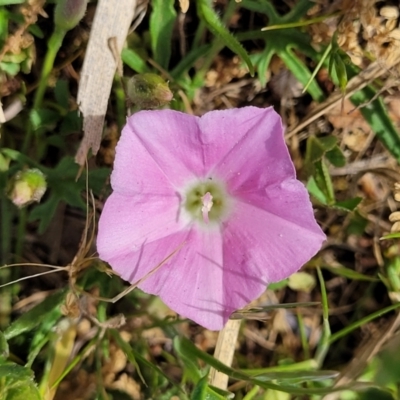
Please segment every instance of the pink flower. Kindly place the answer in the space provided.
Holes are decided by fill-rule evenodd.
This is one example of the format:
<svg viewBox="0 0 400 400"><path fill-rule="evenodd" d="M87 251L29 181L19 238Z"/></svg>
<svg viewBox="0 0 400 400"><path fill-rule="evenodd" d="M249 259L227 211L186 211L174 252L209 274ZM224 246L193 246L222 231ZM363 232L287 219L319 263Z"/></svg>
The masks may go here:
<svg viewBox="0 0 400 400"><path fill-rule="evenodd" d="M315 220L308 194L303 184L295 179L295 171L285 144L280 116L272 109L246 108L209 112L200 118L171 110L153 111L141 111L129 117L116 150L116 158L111 180L113 192L106 202L99 223L97 246L100 258L108 262L122 278L132 283L141 279L178 248L177 252L153 274L146 278L139 286L143 291L160 296L165 303L178 313L195 321L208 329L217 330L222 328L232 312L244 306L262 294L268 284L284 279L296 271L318 252L325 236Z"/></svg>

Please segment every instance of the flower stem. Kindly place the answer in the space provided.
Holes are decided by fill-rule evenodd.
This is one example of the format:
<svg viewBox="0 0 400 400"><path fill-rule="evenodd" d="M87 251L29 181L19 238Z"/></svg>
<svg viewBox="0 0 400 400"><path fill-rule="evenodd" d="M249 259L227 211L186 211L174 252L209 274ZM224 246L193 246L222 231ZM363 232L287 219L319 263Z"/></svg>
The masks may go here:
<svg viewBox="0 0 400 400"><path fill-rule="evenodd" d="M225 326L219 333L216 348L213 356L226 365L231 366L235 349L237 339L241 323L241 320L229 320ZM211 367L209 377L209 384L225 391L228 385L229 376L216 370Z"/></svg>
<svg viewBox="0 0 400 400"><path fill-rule="evenodd" d="M41 75L38 86L35 93L33 104L33 110L39 109L42 105L43 100L44 96L46 90L49 77L53 68L55 59L58 52L61 46L67 31L56 27L53 33L48 42L48 47L44 62L42 68ZM34 133L33 128L31 123L29 123L26 135L23 143L21 152L25 155L30 146L33 133Z"/></svg>
<svg viewBox="0 0 400 400"><path fill-rule="evenodd" d="M49 77L53 68L55 59L58 52L61 46L67 31L56 27L53 33L48 42L48 48L42 69L39 85L35 93L33 108L38 109L41 105L43 100Z"/></svg>
<svg viewBox="0 0 400 400"><path fill-rule="evenodd" d="M17 236L15 249L15 253L14 260L16 263L21 262L21 259L24 241L27 222L27 210L28 209L24 208L20 210L19 211L19 220L17 232Z"/></svg>

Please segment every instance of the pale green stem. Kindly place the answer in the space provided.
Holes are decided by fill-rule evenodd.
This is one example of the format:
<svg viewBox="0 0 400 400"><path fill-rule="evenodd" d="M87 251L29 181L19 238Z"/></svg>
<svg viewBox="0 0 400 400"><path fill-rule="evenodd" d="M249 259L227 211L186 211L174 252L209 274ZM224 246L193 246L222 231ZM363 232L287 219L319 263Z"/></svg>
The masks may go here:
<svg viewBox="0 0 400 400"><path fill-rule="evenodd" d="M58 52L61 47L62 43L67 31L60 29L56 27L53 33L48 42L48 47L44 62L42 68L41 75L38 86L35 93L33 105L33 109L35 110L39 109L42 105L43 100L44 96L47 86L49 77L54 66L55 59ZM25 154L30 147L33 133L33 128L30 123L22 147L22 153Z"/></svg>

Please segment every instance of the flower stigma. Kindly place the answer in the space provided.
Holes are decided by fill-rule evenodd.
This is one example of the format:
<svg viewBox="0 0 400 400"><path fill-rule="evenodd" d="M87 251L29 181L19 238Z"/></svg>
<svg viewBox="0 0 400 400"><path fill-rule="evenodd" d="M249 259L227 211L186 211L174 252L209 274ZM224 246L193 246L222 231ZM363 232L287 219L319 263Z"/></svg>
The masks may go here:
<svg viewBox="0 0 400 400"><path fill-rule="evenodd" d="M192 220L196 220L202 224L208 224L214 222L219 222L226 214L228 207L228 196L223 185L210 180L205 181L201 181L191 186L186 190L185 197L184 208L190 216Z"/></svg>
<svg viewBox="0 0 400 400"><path fill-rule="evenodd" d="M213 198L209 191L201 198L203 205L202 209L203 221L207 224L209 223L209 219L208 215L213 205L213 201L212 200Z"/></svg>

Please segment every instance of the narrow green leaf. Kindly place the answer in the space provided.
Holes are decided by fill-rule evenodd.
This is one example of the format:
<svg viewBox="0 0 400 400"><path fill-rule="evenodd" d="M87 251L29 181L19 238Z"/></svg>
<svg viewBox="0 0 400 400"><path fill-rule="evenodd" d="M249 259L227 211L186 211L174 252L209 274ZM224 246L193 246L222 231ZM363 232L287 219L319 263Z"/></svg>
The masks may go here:
<svg viewBox="0 0 400 400"><path fill-rule="evenodd" d="M182 348L179 346L175 348L175 349L181 361L183 362L184 366L185 375L193 382L201 386L202 377L202 373L196 359L195 359L189 354L185 353L185 348Z"/></svg>
<svg viewBox="0 0 400 400"><path fill-rule="evenodd" d="M327 379L332 379L338 376L339 372L335 371L322 370L318 371L301 371L269 372L264 375L257 375L257 379L261 380L270 381L275 380L279 382L284 382L288 384L301 383L308 381L319 381Z"/></svg>
<svg viewBox="0 0 400 400"><path fill-rule="evenodd" d="M183 392L181 388L159 368L154 364L145 358L139 353L131 347L129 343L124 340L116 329L110 329L108 330L113 337L120 348L125 352L127 356L129 361L136 367L142 381L146 384L142 375L141 375L138 363L139 362L149 368L153 371L162 376L181 392Z"/></svg>
<svg viewBox="0 0 400 400"><path fill-rule="evenodd" d="M358 272L350 269L343 266L335 267L328 266L326 265L322 265L321 267L332 272L333 274L347 278L354 280L376 282L380 280L377 278L365 275Z"/></svg>
<svg viewBox="0 0 400 400"><path fill-rule="evenodd" d="M134 71L138 73L143 73L150 72L150 70L147 66L145 60L141 57L134 51L133 50L128 48L124 48L121 53L121 58L123 62L127 65Z"/></svg>
<svg viewBox="0 0 400 400"><path fill-rule="evenodd" d="M365 317L346 326L346 327L330 336L329 341L330 344L347 335L354 330L358 328L391 311L397 310L400 306L400 302L399 302L392 305L379 310Z"/></svg>
<svg viewBox="0 0 400 400"><path fill-rule="evenodd" d="M304 64L294 53L291 49L289 44L285 49L280 49L276 52L282 60L293 74L303 86L309 85L307 91L312 97L315 101L320 102L324 99L324 95L321 89L315 80L310 81L312 75L308 68Z"/></svg>
<svg viewBox="0 0 400 400"><path fill-rule="evenodd" d="M6 339L3 333L3 332L0 331L0 359L1 357L6 358L8 358L9 354L9 347Z"/></svg>
<svg viewBox="0 0 400 400"><path fill-rule="evenodd" d="M5 6L10 5L21 4L25 2L25 0L0 0L0 6Z"/></svg>
<svg viewBox="0 0 400 400"><path fill-rule="evenodd" d="M162 68L167 69L169 64L171 53L172 33L176 17L176 12L174 8L174 0L153 0L151 3L153 9L150 18L150 23L151 43L154 59Z"/></svg>
<svg viewBox="0 0 400 400"><path fill-rule="evenodd" d="M399 239L400 237L400 232L393 232L395 233L391 233L384 236L380 238L380 240L397 239Z"/></svg>
<svg viewBox="0 0 400 400"><path fill-rule="evenodd" d="M249 69L251 76L254 76L254 67L246 51L239 42L226 28L221 22L219 18L213 9L212 4L210 0L196 0L198 14L201 19L204 20L207 26L210 30L218 39L222 40L225 45L242 58L247 65Z"/></svg>
<svg viewBox="0 0 400 400"><path fill-rule="evenodd" d="M341 57L338 53L333 53L332 57L333 61L333 69L337 79L339 87L342 93L344 93L345 92L348 80L346 68L344 63Z"/></svg>
<svg viewBox="0 0 400 400"><path fill-rule="evenodd" d="M40 303L22 315L17 319L6 329L4 333L4 337L8 340L25 332L33 329L42 322L42 320L46 317L47 313L51 311L55 308L59 306L64 299L67 289L63 289L47 297Z"/></svg>
<svg viewBox="0 0 400 400"><path fill-rule="evenodd" d="M271 305L260 307L254 307L246 309L239 310L231 314L230 319L246 319L248 318L253 319L258 318L262 319L261 313L266 313L274 311L278 309L288 309L302 307L308 307L317 306L321 304L318 302L300 302L296 303L283 303ZM270 286L267 288L270 289Z"/></svg>
<svg viewBox="0 0 400 400"><path fill-rule="evenodd" d="M174 347L181 347L181 351L185 351L192 356L200 359L217 370L229 376L234 379L247 381L255 385L257 385L265 389L271 389L288 393L301 395L320 394L327 394L336 391L341 391L347 389L353 389L355 390L363 388L373 387L374 385L357 382L351 385L333 387L315 388L307 387L307 388L291 385L279 385L259 379L256 377L252 377L242 372L229 367L222 363L212 356L198 349L194 344L184 337L174 337Z"/></svg>
<svg viewBox="0 0 400 400"><path fill-rule="evenodd" d="M376 95L376 91L369 86L367 86L353 95L350 99L355 106L359 106L367 104L359 109L365 119L371 127L376 136L393 156L394 156L398 163L400 163L400 138L398 130L392 120L389 116L385 105L380 97L371 102L371 99ZM350 77L356 75L359 71L353 66L349 66Z"/></svg>
<svg viewBox="0 0 400 400"><path fill-rule="evenodd" d="M187 73L193 66L198 59L206 55L210 50L212 46L210 44L207 44L191 49L186 55L174 68L170 73L173 78L177 80L182 79L183 74Z"/></svg>

